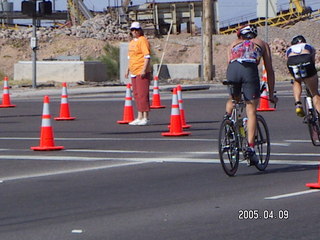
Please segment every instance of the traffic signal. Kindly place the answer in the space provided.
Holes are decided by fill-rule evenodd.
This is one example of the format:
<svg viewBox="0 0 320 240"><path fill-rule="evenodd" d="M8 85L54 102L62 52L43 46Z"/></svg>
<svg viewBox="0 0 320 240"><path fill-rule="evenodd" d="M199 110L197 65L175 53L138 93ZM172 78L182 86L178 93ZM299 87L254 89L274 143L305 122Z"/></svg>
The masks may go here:
<svg viewBox="0 0 320 240"><path fill-rule="evenodd" d="M36 15L36 2L34 1L22 1L21 6L22 12L25 16L26 15L33 17Z"/></svg>
<svg viewBox="0 0 320 240"><path fill-rule="evenodd" d="M52 13L52 3L51 1L47 1L43 0L43 1L39 3L39 13L42 15L51 15Z"/></svg>
<svg viewBox="0 0 320 240"><path fill-rule="evenodd" d="M23 0L21 4L22 13L25 15L33 17L36 17L37 12L36 3L38 1L34 0ZM52 3L53 2L44 0L38 4L39 12L40 15L51 15L52 13Z"/></svg>

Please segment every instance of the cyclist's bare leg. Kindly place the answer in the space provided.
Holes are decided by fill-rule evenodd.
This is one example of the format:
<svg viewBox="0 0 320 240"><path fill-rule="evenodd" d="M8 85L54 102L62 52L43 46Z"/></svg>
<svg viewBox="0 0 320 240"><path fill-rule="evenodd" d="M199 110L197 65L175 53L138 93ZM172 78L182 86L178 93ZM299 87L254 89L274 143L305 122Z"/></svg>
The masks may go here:
<svg viewBox="0 0 320 240"><path fill-rule="evenodd" d="M246 104L246 112L248 119L247 125L248 141L250 147L250 144L253 148L255 139L256 120L256 109L259 102L259 98L255 100L247 101Z"/></svg>
<svg viewBox="0 0 320 240"><path fill-rule="evenodd" d="M228 115L232 115L231 114L233 107L232 98L230 97L227 102L226 105L226 112Z"/></svg>
<svg viewBox="0 0 320 240"><path fill-rule="evenodd" d="M319 114L320 112L320 98L318 90L318 77L316 73L315 75L309 78L305 78L304 81L307 86L308 87L310 91L312 96L313 96L313 102L315 107Z"/></svg>
<svg viewBox="0 0 320 240"><path fill-rule="evenodd" d="M295 102L300 102L301 100L301 95L302 91L301 80L299 79L295 79L293 83L293 94Z"/></svg>

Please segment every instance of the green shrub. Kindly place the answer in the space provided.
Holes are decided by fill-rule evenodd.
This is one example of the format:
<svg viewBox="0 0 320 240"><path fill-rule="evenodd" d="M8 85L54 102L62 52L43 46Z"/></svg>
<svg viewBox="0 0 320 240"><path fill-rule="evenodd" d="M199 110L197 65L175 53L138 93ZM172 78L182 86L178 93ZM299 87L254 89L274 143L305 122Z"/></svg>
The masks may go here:
<svg viewBox="0 0 320 240"><path fill-rule="evenodd" d="M111 44L107 43L103 49L105 53L105 54L101 56L99 60L104 63L105 63L107 67L106 72L107 70L107 76L111 79L109 80L114 80L119 79L119 65L120 67L119 60L120 62L119 52L120 52L118 47L112 46Z"/></svg>

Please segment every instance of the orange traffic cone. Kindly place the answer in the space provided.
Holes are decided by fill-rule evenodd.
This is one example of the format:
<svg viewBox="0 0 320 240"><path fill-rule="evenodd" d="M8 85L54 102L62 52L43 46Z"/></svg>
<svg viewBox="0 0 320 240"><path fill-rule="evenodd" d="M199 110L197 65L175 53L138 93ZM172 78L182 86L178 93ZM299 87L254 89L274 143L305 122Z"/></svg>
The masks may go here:
<svg viewBox="0 0 320 240"><path fill-rule="evenodd" d="M0 108L7 108L14 107L17 105L12 105L10 102L9 88L8 81L8 77L4 77L3 93L2 104L1 103Z"/></svg>
<svg viewBox="0 0 320 240"><path fill-rule="evenodd" d="M43 110L42 121L41 131L40 142L40 146L35 147L31 147L32 150L39 151L59 150L64 149L64 147L62 146L55 146L54 142L54 138L53 129L51 125L51 117L49 109L49 97L45 95L44 100Z"/></svg>
<svg viewBox="0 0 320 240"><path fill-rule="evenodd" d="M133 121L134 120L134 116L132 102L131 85L132 84L128 83L126 88L126 92L124 108L123 115L123 120L116 121L118 122L116 123L123 124L127 124Z"/></svg>
<svg viewBox="0 0 320 240"><path fill-rule="evenodd" d="M260 105L258 109L257 107L257 111L273 111L276 109L269 106L269 100L268 95L269 97L267 86L267 73L264 64L262 66L263 73L262 74L262 81L266 86L266 87L263 91L260 97Z"/></svg>
<svg viewBox="0 0 320 240"><path fill-rule="evenodd" d="M70 116L70 111L68 102L67 85L65 82L61 85L63 86L62 91L61 101L60 108L60 116L55 118L54 119L58 121L61 120L73 120L76 118Z"/></svg>
<svg viewBox="0 0 320 240"><path fill-rule="evenodd" d="M161 101L159 92L158 77L159 76L155 76L154 79L153 95L152 104L150 107L152 109L166 108L164 107L166 106L161 105Z"/></svg>
<svg viewBox="0 0 320 240"><path fill-rule="evenodd" d="M178 99L177 94L177 88L175 88L173 89L172 102L171 114L170 127L170 132L168 132L162 133L162 136L184 136L192 134L189 132L183 132L182 127L180 114L179 107Z"/></svg>
<svg viewBox="0 0 320 240"><path fill-rule="evenodd" d="M179 105L180 113L182 128L189 128L192 126L188 124L187 125L185 118L185 112L183 106L182 92L182 88L181 85L178 85L177 88L177 93Z"/></svg>
<svg viewBox="0 0 320 240"><path fill-rule="evenodd" d="M320 187L320 166L319 164L318 173L318 182L316 183L307 183L306 186L310 188L315 188L319 189Z"/></svg>

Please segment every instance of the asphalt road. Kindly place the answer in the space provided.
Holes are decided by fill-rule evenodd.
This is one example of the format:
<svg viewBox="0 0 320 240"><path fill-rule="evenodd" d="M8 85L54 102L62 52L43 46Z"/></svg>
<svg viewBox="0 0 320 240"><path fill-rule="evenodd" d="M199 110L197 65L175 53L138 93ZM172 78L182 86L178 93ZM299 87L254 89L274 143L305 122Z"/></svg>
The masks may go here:
<svg viewBox="0 0 320 240"><path fill-rule="evenodd" d="M162 101L166 108L151 111L152 125L142 127L117 124L116 121L122 119L124 93L110 93L83 95L74 95L69 91L71 115L77 117L75 121L61 122L51 121L54 130L55 144L64 146L66 150L58 151L36 152L29 149L39 144L42 109L42 97L34 97L11 99L18 107L9 109L0 109L0 187L1 193L0 240L56 240L83 239L87 240L124 239L252 239L319 239L319 213L317 209L320 191L308 189L304 184L318 181L319 149L311 144L306 128L301 119L295 116L289 84L280 84L277 89L280 100L276 111L260 113L267 119L272 142L272 153L270 163L265 172L241 164L235 177L227 177L220 166L217 151L217 141L219 125L224 113L225 89L213 86L208 90L182 92L187 123L191 124L190 136L173 138L160 136L168 130L171 106L171 92L161 92ZM51 96L50 111L53 118L59 114L60 96Z"/></svg>

